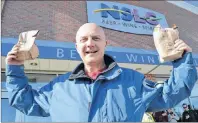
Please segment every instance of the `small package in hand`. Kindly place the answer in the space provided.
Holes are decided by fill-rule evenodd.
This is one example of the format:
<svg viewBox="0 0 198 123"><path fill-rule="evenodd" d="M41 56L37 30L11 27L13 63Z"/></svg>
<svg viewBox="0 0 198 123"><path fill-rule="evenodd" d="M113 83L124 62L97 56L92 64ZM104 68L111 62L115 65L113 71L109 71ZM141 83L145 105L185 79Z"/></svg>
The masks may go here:
<svg viewBox="0 0 198 123"><path fill-rule="evenodd" d="M35 39L38 34L39 30L31 30L33 31L29 31L20 33L19 38L17 45L19 45L19 49L17 53L17 58L15 59L20 60L32 60L38 57L39 55L39 51L37 45L35 43Z"/></svg>
<svg viewBox="0 0 198 123"><path fill-rule="evenodd" d="M163 28L159 25L157 25L154 29L153 33L154 43L156 48L159 55L159 59L161 63L171 61L173 61L177 59L182 57L183 51L179 51L174 48L175 41L179 39L179 33L175 24L174 27L170 28Z"/></svg>

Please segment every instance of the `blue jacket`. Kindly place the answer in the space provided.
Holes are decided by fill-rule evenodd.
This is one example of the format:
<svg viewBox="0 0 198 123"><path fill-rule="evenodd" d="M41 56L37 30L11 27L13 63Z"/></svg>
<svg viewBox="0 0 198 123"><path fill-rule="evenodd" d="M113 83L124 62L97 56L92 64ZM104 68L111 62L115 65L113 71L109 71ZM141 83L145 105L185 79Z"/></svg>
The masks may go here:
<svg viewBox="0 0 198 123"><path fill-rule="evenodd" d="M15 65L7 65L6 73L7 75L7 89L9 92L9 104L27 115L38 116L51 116L53 122L100 122L133 121L141 121L145 111L156 111L171 108L190 95L192 89L197 79L197 73L192 57L192 53L186 53L183 58L173 62L173 69L170 78L162 84L152 82L144 78L144 75L133 70L119 67L112 58L107 55L104 56L106 65L109 67L100 74L96 80L92 80L88 77L86 75L83 70L84 66L82 62L73 72L67 73L56 78L48 84L39 90L33 90L31 86L28 84L28 80L24 73L24 67Z"/></svg>

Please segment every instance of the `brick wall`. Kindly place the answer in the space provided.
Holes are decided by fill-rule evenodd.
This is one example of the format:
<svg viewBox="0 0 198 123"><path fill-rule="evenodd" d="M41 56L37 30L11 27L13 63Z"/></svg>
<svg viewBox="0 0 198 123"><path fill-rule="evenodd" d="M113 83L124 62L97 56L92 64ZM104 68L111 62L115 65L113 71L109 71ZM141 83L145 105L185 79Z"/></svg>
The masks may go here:
<svg viewBox="0 0 198 123"><path fill-rule="evenodd" d="M2 36L7 37L14 37L18 38L19 33L25 31L35 29L39 29L40 33L37 39L47 40L66 41L74 41L76 32L81 25L87 22L86 5L86 1L6 1L5 4L4 9L2 12ZM171 4L164 1L145 1L141 2L131 1L116 1L122 3L131 4L142 7L154 10L159 12L165 15L169 25L176 24L179 28L181 38L186 41L186 43L190 45L197 54L198 52L198 32L195 24L197 24L198 16L186 10L177 7ZM116 46L136 48L155 49L152 36L144 35L138 35L106 29L104 29L108 39L111 43L108 45Z"/></svg>

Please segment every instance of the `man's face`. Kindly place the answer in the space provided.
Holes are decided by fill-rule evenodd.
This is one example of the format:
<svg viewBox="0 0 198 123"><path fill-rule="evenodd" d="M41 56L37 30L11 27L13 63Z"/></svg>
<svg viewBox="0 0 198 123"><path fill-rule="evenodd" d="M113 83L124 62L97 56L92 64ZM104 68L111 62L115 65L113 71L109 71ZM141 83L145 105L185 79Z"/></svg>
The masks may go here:
<svg viewBox="0 0 198 123"><path fill-rule="evenodd" d="M186 110L188 110L188 106L187 105L183 105L183 109Z"/></svg>
<svg viewBox="0 0 198 123"><path fill-rule="evenodd" d="M87 23L80 27L77 33L76 38L76 47L77 51L79 54L84 63L88 64L91 63L97 63L102 61L104 56L105 46L106 48L107 43L105 39L105 35L103 29L99 27L96 25L92 23Z"/></svg>
<svg viewBox="0 0 198 123"><path fill-rule="evenodd" d="M168 109L168 113L172 112L172 109Z"/></svg>

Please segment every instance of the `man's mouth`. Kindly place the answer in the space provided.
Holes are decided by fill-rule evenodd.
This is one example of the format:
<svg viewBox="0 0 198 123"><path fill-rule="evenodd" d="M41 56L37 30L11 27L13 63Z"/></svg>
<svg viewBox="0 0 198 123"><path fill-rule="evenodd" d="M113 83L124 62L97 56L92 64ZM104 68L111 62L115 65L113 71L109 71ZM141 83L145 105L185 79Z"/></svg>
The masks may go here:
<svg viewBox="0 0 198 123"><path fill-rule="evenodd" d="M87 51L84 53L89 54L93 54L99 51Z"/></svg>

